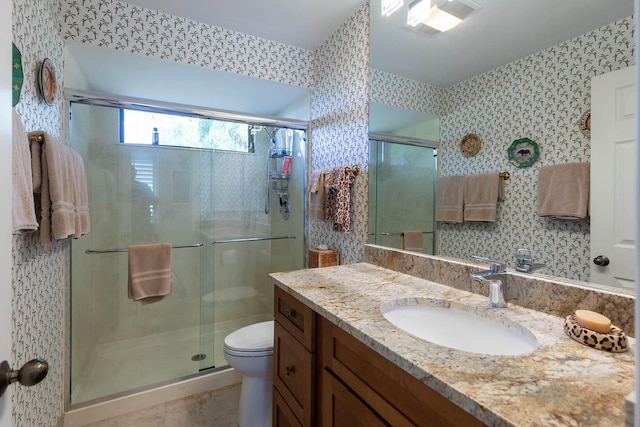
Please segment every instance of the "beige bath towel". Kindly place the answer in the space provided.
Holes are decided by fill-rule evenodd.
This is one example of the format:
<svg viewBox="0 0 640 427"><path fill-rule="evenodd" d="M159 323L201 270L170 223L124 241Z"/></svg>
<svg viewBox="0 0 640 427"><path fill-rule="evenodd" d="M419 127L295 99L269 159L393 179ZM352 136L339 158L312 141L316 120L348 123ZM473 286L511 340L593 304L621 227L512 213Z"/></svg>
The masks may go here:
<svg viewBox="0 0 640 427"><path fill-rule="evenodd" d="M463 223L463 218L464 188L465 176L446 176L438 178L436 197L436 221L454 223Z"/></svg>
<svg viewBox="0 0 640 427"><path fill-rule="evenodd" d="M315 221L322 221L326 220L326 190L324 185L326 170L317 170L312 173L310 181L309 191L309 219Z"/></svg>
<svg viewBox="0 0 640 427"><path fill-rule="evenodd" d="M541 168L538 179L538 191L537 212L539 216L548 217L555 219L579 220L588 217L588 212L590 185L590 163L564 163Z"/></svg>
<svg viewBox="0 0 640 427"><path fill-rule="evenodd" d="M12 113L12 230L13 234L33 231L38 229L38 224L36 218L32 183L30 150L28 137L18 113L14 109Z"/></svg>
<svg viewBox="0 0 640 427"><path fill-rule="evenodd" d="M88 196L86 174L83 159L77 152L73 151L71 153L71 161L73 169L74 181L73 190L74 188L74 203L75 225L75 230L71 237L76 238L86 234L91 230L90 225L90 220Z"/></svg>
<svg viewBox="0 0 640 427"><path fill-rule="evenodd" d="M29 132L30 136L42 135L43 139L40 160L41 171L40 206L40 234L41 242L45 244L57 240L73 237L78 237L89 231L89 213L86 180L82 158L71 148L63 145L54 137L43 131ZM32 153L32 157L37 156L37 151ZM38 164L36 160L31 164Z"/></svg>
<svg viewBox="0 0 640 427"><path fill-rule="evenodd" d="M30 141L31 153L31 165L33 185L33 193L40 194L42 181L41 175L42 171L41 159L42 155L42 142L34 139Z"/></svg>
<svg viewBox="0 0 640 427"><path fill-rule="evenodd" d="M464 207L464 221L477 222L495 222L496 218L497 204L498 200L503 200L503 180L498 173L488 173L486 174L470 175L465 178Z"/></svg>
<svg viewBox="0 0 640 427"><path fill-rule="evenodd" d="M157 302L173 295L172 262L172 245L169 243L128 246L128 297L135 301L139 301L143 304L148 304Z"/></svg>
<svg viewBox="0 0 640 427"><path fill-rule="evenodd" d="M423 250L423 235L422 231L403 231L401 234L401 243L404 250L420 252L424 251Z"/></svg>

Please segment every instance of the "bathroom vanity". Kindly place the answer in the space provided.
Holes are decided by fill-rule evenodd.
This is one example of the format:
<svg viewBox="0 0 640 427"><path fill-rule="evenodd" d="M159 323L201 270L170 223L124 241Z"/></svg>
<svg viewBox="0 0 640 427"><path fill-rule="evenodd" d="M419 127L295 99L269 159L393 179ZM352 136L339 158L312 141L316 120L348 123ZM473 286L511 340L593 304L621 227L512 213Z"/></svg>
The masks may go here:
<svg viewBox="0 0 640 427"><path fill-rule="evenodd" d="M566 425L621 426L625 423L624 399L634 388L633 338L631 352L614 354L588 348L570 339L563 331L563 318L512 304L505 308L487 308L487 297L366 263L272 274L275 283L274 402L274 426L356 426L395 425L472 426L476 425L513 426ZM475 316L488 317L528 335L537 347L531 352L514 356L495 355L462 351L418 338L395 326L382 315L388 305L418 304L444 304L460 306ZM436 325L446 330L448 325Z"/></svg>

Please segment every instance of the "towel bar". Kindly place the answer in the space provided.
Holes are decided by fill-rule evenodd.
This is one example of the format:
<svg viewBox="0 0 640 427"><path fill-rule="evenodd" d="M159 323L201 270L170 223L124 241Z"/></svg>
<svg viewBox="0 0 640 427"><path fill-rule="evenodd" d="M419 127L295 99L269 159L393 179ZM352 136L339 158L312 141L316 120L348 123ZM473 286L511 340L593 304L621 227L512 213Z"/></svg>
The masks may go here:
<svg viewBox="0 0 640 427"><path fill-rule="evenodd" d="M85 254L100 254L109 253L128 252L128 248L116 248L118 249L95 250L89 249L85 250ZM172 247L173 249L190 248L201 247L205 244L201 243L190 244L188 245L173 245Z"/></svg>
<svg viewBox="0 0 640 427"><path fill-rule="evenodd" d="M387 236L396 235L401 235L404 233L402 232L381 232L378 234ZM433 231L422 231L423 234L432 234L435 232Z"/></svg>
<svg viewBox="0 0 640 427"><path fill-rule="evenodd" d="M288 236L264 236L260 237L242 238L237 238L221 240L214 240L211 244L228 243L238 242L259 241L269 240L292 239L296 239L296 236L286 235Z"/></svg>
<svg viewBox="0 0 640 427"><path fill-rule="evenodd" d="M33 142L43 142L44 138L43 134L32 134L34 135L29 135L29 140Z"/></svg>

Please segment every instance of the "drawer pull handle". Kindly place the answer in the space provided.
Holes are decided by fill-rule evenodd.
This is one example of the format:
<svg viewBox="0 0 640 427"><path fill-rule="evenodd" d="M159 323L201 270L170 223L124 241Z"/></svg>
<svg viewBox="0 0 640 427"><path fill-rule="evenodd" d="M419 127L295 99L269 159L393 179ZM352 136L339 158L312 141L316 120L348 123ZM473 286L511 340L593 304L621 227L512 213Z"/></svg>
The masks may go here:
<svg viewBox="0 0 640 427"><path fill-rule="evenodd" d="M285 369L286 375L289 376L294 373L294 367L292 366L286 366Z"/></svg>
<svg viewBox="0 0 640 427"><path fill-rule="evenodd" d="M290 319L294 317L296 312L295 311L294 309L290 308L289 308L285 310L285 317L288 319Z"/></svg>

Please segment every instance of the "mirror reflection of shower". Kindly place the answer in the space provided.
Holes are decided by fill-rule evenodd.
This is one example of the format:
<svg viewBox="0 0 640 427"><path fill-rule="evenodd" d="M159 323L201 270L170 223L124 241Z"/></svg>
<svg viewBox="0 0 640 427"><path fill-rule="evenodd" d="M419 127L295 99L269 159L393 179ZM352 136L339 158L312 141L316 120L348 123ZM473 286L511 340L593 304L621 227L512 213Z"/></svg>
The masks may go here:
<svg viewBox="0 0 640 427"><path fill-rule="evenodd" d="M422 232L421 253L434 254L435 248L435 188L437 173L436 152L434 148L421 144L404 142L399 138L390 138L391 142L374 139L369 139L369 198L368 243L404 249L406 232Z"/></svg>

